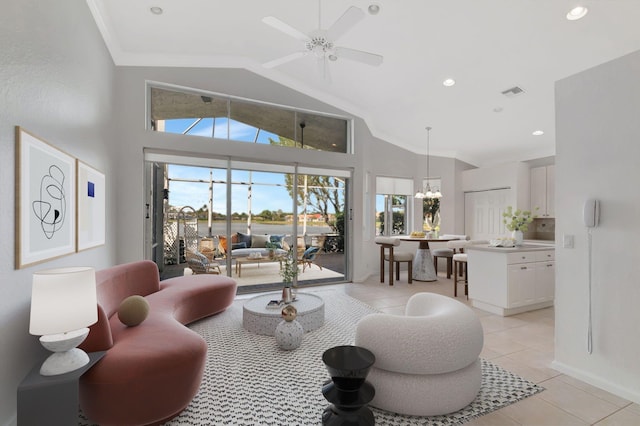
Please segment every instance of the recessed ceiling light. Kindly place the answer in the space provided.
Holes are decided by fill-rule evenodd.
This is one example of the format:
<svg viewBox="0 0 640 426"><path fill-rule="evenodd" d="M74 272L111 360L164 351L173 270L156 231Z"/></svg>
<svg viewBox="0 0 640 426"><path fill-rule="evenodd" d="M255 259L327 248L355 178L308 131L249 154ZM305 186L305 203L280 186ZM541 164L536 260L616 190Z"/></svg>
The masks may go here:
<svg viewBox="0 0 640 426"><path fill-rule="evenodd" d="M378 14L380 11L380 6L377 4L373 3L368 6L368 10L369 14L374 15Z"/></svg>
<svg viewBox="0 0 640 426"><path fill-rule="evenodd" d="M536 136L540 136L544 134L544 131L540 130L537 130L532 132L532 135Z"/></svg>
<svg viewBox="0 0 640 426"><path fill-rule="evenodd" d="M154 6L150 8L151 13L155 14L156 15L161 15L163 13L163 9L162 8L157 6Z"/></svg>
<svg viewBox="0 0 640 426"><path fill-rule="evenodd" d="M444 86L450 87L456 84L455 80L451 78L448 78L444 80L443 83Z"/></svg>
<svg viewBox="0 0 640 426"><path fill-rule="evenodd" d="M582 18L588 13L588 9L585 7L581 6L577 6L568 12L566 16L567 19L572 21L574 20L578 20Z"/></svg>

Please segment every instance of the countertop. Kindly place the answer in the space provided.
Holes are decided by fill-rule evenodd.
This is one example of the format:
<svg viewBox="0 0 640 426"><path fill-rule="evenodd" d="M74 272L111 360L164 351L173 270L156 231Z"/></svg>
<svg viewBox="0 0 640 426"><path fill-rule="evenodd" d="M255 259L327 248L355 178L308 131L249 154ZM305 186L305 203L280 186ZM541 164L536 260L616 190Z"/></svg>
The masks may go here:
<svg viewBox="0 0 640 426"><path fill-rule="evenodd" d="M472 245L465 247L465 250L474 250L495 252L502 253L512 253L521 252L538 251L553 250L556 248L552 245L531 244L526 243L521 246L515 247L494 247L487 245Z"/></svg>

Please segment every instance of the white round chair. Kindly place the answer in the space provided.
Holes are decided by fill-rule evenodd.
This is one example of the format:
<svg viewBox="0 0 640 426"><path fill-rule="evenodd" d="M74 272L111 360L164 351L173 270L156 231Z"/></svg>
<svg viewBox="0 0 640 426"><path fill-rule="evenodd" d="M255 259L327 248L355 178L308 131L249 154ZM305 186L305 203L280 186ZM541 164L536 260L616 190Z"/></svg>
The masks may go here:
<svg viewBox="0 0 640 426"><path fill-rule="evenodd" d="M371 351L377 358L367 378L375 388L375 396L370 405L384 410L407 415L428 416L441 415L457 411L471 403L479 392L482 380L481 363L479 356L483 346L483 330L477 315L467 306L451 298L433 293L417 293L410 298L405 309L405 315L369 314L357 323L355 344Z"/></svg>

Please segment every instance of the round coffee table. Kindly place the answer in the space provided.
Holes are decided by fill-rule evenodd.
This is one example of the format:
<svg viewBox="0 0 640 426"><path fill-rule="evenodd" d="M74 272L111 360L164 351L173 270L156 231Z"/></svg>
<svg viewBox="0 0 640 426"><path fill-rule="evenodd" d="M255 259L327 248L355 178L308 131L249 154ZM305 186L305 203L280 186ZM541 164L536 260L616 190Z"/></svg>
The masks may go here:
<svg viewBox="0 0 640 426"><path fill-rule="evenodd" d="M243 307L243 327L249 331L258 334L271 336L275 336L275 329L282 320L281 311L285 304L276 309L268 309L266 306L270 300L280 300L281 296L280 292L276 293L270 293L254 297L246 301ZM291 303L297 310L297 315L296 319L302 326L305 332L311 331L320 328L324 323L324 302L322 298L313 294L305 293L297 293L296 300Z"/></svg>

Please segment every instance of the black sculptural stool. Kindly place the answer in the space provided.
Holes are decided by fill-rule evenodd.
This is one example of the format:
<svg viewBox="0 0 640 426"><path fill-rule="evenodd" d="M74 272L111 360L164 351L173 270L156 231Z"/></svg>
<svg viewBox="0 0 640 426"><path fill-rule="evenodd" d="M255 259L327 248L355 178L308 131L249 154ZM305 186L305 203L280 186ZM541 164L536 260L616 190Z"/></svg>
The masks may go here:
<svg viewBox="0 0 640 426"><path fill-rule="evenodd" d="M324 411L322 417L322 424L327 426L348 425L367 426L375 424L373 413L366 405L374 398L375 390L373 386L365 380L368 373L375 360L375 356L367 349L355 346L339 346L326 350L323 354L322 359L332 379L323 384L322 393L330 404Z"/></svg>

